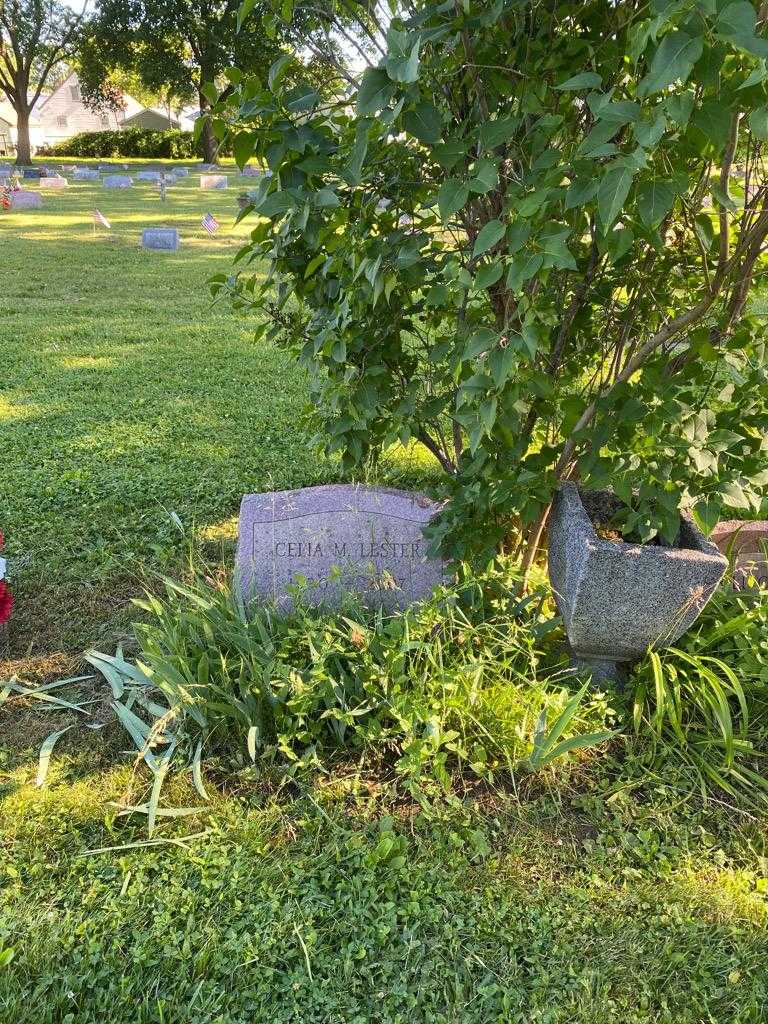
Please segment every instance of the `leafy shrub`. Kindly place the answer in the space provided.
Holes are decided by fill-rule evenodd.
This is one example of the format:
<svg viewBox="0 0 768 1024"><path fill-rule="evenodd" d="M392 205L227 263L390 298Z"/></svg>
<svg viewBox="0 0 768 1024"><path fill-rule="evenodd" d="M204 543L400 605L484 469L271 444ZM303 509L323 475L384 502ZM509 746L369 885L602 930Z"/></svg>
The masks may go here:
<svg viewBox="0 0 768 1024"><path fill-rule="evenodd" d="M765 776L768 733L768 591L752 588L737 592L727 585L720 588L693 627L673 649L650 653L634 673L633 724L638 741L634 751L647 766L657 769L670 763L682 765L706 798L707 792L716 788L734 797L756 800L768 797L768 780Z"/></svg>
<svg viewBox="0 0 768 1024"><path fill-rule="evenodd" d="M429 779L448 789L450 767L490 781L500 772L511 773L532 755L538 767L575 746L599 742L609 736L602 729L607 709L599 695L573 704L556 671L562 667L562 644L551 642L558 620L550 618L548 592L542 587L524 599L513 596L520 577L498 567L400 615L364 614L358 607L324 615L298 608L291 616L276 616L268 608L247 612L226 585L187 588L167 580L165 598L151 596L139 603L151 620L135 628L142 652L135 665L92 652L88 658L113 685L117 711L151 768L158 772L164 763L156 748L178 751L198 766L202 755L223 752L288 772L327 765L334 752L346 751L373 761L391 758L395 772L416 793ZM153 687L165 698L162 706L151 697ZM142 721L135 711L149 711L153 722Z"/></svg>
<svg viewBox="0 0 768 1024"><path fill-rule="evenodd" d="M81 133L53 146L38 151L39 155L49 156L98 157L108 158L119 157L187 159L198 158L201 151L191 132L170 129L162 131L134 128L127 128L123 130L110 130L88 133Z"/></svg>
<svg viewBox="0 0 768 1024"><path fill-rule="evenodd" d="M492 549L505 540L517 516L528 526L528 554L536 549L556 482L575 474L588 489L611 485L631 509L622 527L647 539L659 531L675 536L680 505L693 503L702 522L715 522L722 506L756 512L768 480L764 456L767 417L763 329L746 300L768 236L762 154L768 131L765 20L754 4L681 2L640 5L631 0L593 4L506 4L485 0L473 5L424 2L392 16L378 65L363 71L354 99L331 104L309 88L293 88L278 61L265 81L247 67L226 88L213 115L216 131L232 133L238 163L258 155L276 172L254 192L253 208L262 218L239 258L240 280L220 274L213 287L232 291L238 305L259 307L260 331L283 339L312 370L322 441L350 466L414 438L430 448L446 472L453 499L440 524L447 550ZM738 143L747 162L740 179L733 176Z"/></svg>

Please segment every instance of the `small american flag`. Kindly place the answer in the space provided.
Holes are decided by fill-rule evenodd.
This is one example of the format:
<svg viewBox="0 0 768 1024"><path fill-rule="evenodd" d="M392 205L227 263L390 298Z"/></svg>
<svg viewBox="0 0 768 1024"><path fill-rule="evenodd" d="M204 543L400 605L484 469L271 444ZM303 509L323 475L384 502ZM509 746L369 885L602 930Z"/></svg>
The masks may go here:
<svg viewBox="0 0 768 1024"><path fill-rule="evenodd" d="M111 229L111 225L110 223L99 210L94 210L93 215L94 225L98 225L102 226L107 229Z"/></svg>
<svg viewBox="0 0 768 1024"><path fill-rule="evenodd" d="M209 211L202 219L202 227L211 235L215 234L219 227L219 223Z"/></svg>

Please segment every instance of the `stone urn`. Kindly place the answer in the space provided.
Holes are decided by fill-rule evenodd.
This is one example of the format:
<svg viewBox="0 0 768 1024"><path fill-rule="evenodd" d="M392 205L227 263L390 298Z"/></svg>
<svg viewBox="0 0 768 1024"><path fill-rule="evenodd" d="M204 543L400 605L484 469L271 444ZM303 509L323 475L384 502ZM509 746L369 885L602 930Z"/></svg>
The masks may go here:
<svg viewBox="0 0 768 1024"><path fill-rule="evenodd" d="M557 490L549 520L549 574L557 606L563 618L575 667L591 670L593 680L624 681L631 663L642 658L649 649L671 645L690 627L716 589L728 567L727 559L704 537L687 514L681 514L679 535L674 544L653 543L639 544L600 538L594 524L607 521L623 504L610 492L581 492L575 484L567 481Z"/></svg>

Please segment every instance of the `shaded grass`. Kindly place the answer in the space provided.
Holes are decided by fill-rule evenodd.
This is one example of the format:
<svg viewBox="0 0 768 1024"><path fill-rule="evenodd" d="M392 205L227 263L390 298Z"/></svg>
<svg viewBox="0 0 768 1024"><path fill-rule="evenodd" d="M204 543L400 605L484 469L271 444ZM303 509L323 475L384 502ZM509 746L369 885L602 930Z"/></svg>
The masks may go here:
<svg viewBox="0 0 768 1024"><path fill-rule="evenodd" d="M720 820L723 835L675 825L662 799L652 814L627 796L612 806L539 801L520 811L489 807L481 817L456 809L441 820L380 818L375 807L326 799L322 818L309 800L259 809L230 798L217 800L215 823L206 815L165 829L179 836L214 830L179 847L148 848L82 856L85 850L142 840L144 834L121 817L104 823L101 796L117 796L127 779L127 770L113 770L54 794L20 789L6 798L1 820L6 830L0 901L0 938L17 956L0 976L0 1018L15 1021L139 1024L188 1021L239 1024L246 1021L325 1022L530 1022L608 1024L617 1021L687 1024L762 1021L768 1006L764 960L765 901L754 870L743 863L753 837Z"/></svg>

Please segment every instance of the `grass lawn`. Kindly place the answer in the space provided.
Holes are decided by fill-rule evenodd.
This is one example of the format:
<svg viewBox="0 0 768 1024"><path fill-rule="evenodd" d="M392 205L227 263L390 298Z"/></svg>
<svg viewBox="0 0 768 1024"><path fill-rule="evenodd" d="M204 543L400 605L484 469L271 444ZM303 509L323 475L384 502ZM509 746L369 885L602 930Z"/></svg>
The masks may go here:
<svg viewBox="0 0 768 1024"><path fill-rule="evenodd" d="M276 797L246 765L236 776L206 778L212 802L187 817L163 820L150 846L142 816L118 816L112 800L146 801L147 785L117 728L73 728L58 742L45 789L34 786L40 744L49 733L75 723L76 716L9 699L0 710L0 1024L192 1024L450 1022L454 1024L757 1024L767 1019L768 831L764 817L698 801L663 779L606 786L606 766L583 761L571 771L543 775L520 799L488 792L427 815L353 769ZM0 528L6 531L17 605L0 673L42 682L76 671L84 647L114 648L131 623L130 602L153 572L176 570L184 547L172 512L212 551L229 557L242 493L335 480L335 468L319 460L301 426L305 381L281 352L251 340L251 324L210 303L205 278L227 267L246 227L233 228L236 191L200 193L195 176L171 189L165 206L148 183L123 193L74 182L65 194L46 194L44 210L0 215L3 287L0 327ZM184 242L178 253L143 252L137 243L143 226L178 225ZM86 679L62 692L91 700L91 724L110 723L108 691ZM173 778L163 805L196 807L201 801L187 778ZM113 223L94 237L89 212L97 206ZM199 226L208 209L223 223L213 240ZM409 483L423 471L405 466Z"/></svg>
<svg viewBox="0 0 768 1024"><path fill-rule="evenodd" d="M212 273L228 268L246 227L233 228L237 182L233 174L228 192L201 192L194 176L173 187L163 205L153 184L138 183L126 191L108 190L88 182L72 182L65 194L46 192L44 210L3 214L0 223L3 264L3 315L0 325L0 494L9 555L15 563L19 605L11 640L14 654L43 654L87 645L92 617L108 623L149 565L162 567L177 557L180 537L170 513L208 537L232 537L240 496L247 491L312 484L333 474L310 449L298 423L305 400L303 379L280 352L251 340L253 324L235 317L227 307L213 305L205 282ZM178 226L183 244L177 253L143 251L139 245L142 228L157 225ZM90 212L97 206L112 224L112 231L93 230ZM212 239L199 224L209 209L222 224Z"/></svg>

